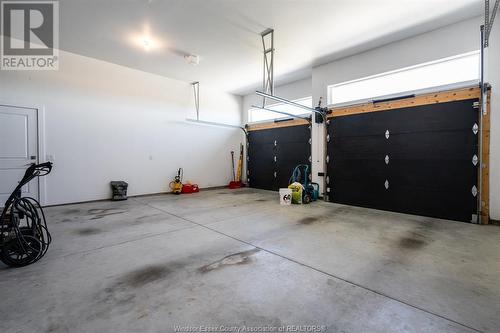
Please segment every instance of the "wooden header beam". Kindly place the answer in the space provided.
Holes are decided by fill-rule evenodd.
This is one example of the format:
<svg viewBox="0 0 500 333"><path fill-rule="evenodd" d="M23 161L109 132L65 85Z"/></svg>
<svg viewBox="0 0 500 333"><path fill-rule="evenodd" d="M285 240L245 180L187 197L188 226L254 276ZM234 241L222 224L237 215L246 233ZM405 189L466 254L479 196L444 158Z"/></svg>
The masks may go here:
<svg viewBox="0 0 500 333"><path fill-rule="evenodd" d="M328 119L336 117L356 114L365 113L410 107L454 101L478 98L481 98L481 89L478 87L473 87L471 88L466 88L457 90L445 91L442 92L425 94L414 97L384 102L376 103L371 102L350 106L334 108L330 108L331 114L328 115Z"/></svg>
<svg viewBox="0 0 500 333"><path fill-rule="evenodd" d="M253 131L278 128L294 126L306 125L310 125L308 121L303 119L289 119L291 120L286 120L274 122L262 123L247 125L247 131L251 132L252 131Z"/></svg>

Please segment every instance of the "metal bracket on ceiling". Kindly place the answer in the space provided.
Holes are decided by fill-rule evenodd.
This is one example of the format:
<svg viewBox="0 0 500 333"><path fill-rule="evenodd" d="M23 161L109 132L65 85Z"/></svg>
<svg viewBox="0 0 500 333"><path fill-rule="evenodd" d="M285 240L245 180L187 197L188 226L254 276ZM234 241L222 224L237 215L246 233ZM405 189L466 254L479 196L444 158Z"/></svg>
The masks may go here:
<svg viewBox="0 0 500 333"><path fill-rule="evenodd" d="M275 52L274 44L274 30L270 28L261 33L261 37L263 49L263 80L262 91L256 91L256 94L262 97L262 106L251 105L252 107L289 116L295 118L305 119L311 122L311 120L307 117L299 116L289 113L270 109L266 107L266 100L271 99L286 104L305 109L313 113L319 113L325 118L324 112L296 103L280 97L274 96L274 50Z"/></svg>
<svg viewBox="0 0 500 333"><path fill-rule="evenodd" d="M309 122L311 121L309 117L300 116L285 112L281 111L274 110L264 107L254 105L250 106L253 108L257 108L263 110L284 115L289 116L293 118L297 118L306 120Z"/></svg>
<svg viewBox="0 0 500 333"><path fill-rule="evenodd" d="M199 103L200 99L199 90L199 82L194 82L190 84L192 84L194 93L194 97L196 113L196 119L199 120Z"/></svg>
<svg viewBox="0 0 500 333"><path fill-rule="evenodd" d="M263 49L263 92L268 93L266 94L274 95L274 33L274 29L267 29L261 33L261 37ZM266 105L266 99L267 98L263 97L262 104L263 109Z"/></svg>
<svg viewBox="0 0 500 333"><path fill-rule="evenodd" d="M246 128L241 126L228 124L215 122L207 121L196 119L194 119L186 118L186 121L192 123L196 123L202 125L230 128L238 129L242 130L246 137L248 136L248 132Z"/></svg>
<svg viewBox="0 0 500 333"><path fill-rule="evenodd" d="M500 0L496 0L490 18L490 0L485 0L485 22L484 27L485 25L484 38L484 46L485 48L489 46L489 39L493 24L500 5Z"/></svg>
<svg viewBox="0 0 500 333"><path fill-rule="evenodd" d="M317 113L324 115L324 113L314 108L308 107L289 100L276 96L259 91L254 92L260 96L274 100L278 102L304 109L310 112ZM284 112L263 108L265 107L257 107L259 108L278 113L282 113ZM297 118L301 118L297 116L295 116L297 115L287 114L289 115Z"/></svg>
<svg viewBox="0 0 500 333"><path fill-rule="evenodd" d="M193 88L196 113L196 119L186 118L187 123L188 122L195 123L203 125L215 126L219 127L232 128L236 128L241 130L244 132L245 136L248 136L248 132L246 128L241 126L215 122L200 120L199 114L200 106L200 96L199 89L200 83L198 82L192 82L191 84Z"/></svg>

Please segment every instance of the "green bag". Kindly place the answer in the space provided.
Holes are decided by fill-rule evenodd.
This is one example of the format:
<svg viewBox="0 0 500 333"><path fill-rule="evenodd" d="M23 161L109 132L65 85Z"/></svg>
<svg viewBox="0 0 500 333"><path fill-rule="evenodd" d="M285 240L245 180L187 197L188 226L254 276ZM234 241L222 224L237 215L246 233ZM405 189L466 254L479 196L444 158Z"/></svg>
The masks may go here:
<svg viewBox="0 0 500 333"><path fill-rule="evenodd" d="M287 187L292 190L292 203L295 204L302 204L302 198L303 188L302 184L298 183L299 182L294 182Z"/></svg>

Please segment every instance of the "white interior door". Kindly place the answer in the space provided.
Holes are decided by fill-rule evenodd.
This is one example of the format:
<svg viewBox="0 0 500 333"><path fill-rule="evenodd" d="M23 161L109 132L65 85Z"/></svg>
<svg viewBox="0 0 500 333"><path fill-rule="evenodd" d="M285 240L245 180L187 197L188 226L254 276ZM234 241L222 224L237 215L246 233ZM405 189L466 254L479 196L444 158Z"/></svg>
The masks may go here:
<svg viewBox="0 0 500 333"><path fill-rule="evenodd" d="M33 109L7 106L0 105L0 207L4 206L5 202L24 174L26 169L30 163L38 163L38 140L37 117L37 110ZM33 180L22 189L22 195L32 197L39 200L38 182L38 178Z"/></svg>

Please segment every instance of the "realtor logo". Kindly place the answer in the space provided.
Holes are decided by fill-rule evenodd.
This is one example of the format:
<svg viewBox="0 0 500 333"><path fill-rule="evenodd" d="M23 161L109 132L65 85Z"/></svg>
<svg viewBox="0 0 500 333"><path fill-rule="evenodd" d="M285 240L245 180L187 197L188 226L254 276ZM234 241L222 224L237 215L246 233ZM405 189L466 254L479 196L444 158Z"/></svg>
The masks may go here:
<svg viewBox="0 0 500 333"><path fill-rule="evenodd" d="M58 1L0 1L1 7L1 39L0 70L58 70L59 28L59 5Z"/></svg>

